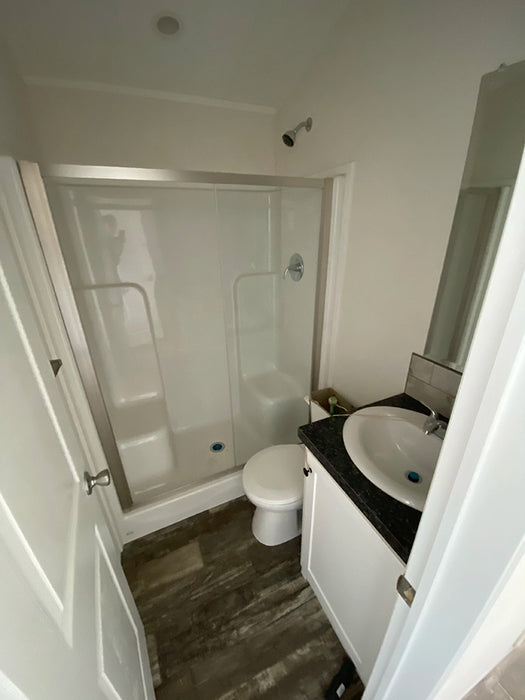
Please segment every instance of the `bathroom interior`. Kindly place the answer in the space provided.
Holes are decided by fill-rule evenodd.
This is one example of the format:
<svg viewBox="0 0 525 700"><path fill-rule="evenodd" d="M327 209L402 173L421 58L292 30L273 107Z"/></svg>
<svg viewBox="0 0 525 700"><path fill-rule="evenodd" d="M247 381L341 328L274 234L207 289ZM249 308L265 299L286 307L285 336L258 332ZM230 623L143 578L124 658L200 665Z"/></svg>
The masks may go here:
<svg viewBox="0 0 525 700"><path fill-rule="evenodd" d="M382 687L390 625L398 600L410 607L416 593L406 573L428 498L439 497L432 483L464 372L516 188L525 135L525 7L512 0L480 8L478 3L342 0L147 2L77 3L0 0L0 154L15 163L34 227L34 244L70 344L74 367L52 367L57 380L69 370L77 375L89 433L103 468L87 477L113 539L142 624L143 688L116 674L109 697L234 699L396 698ZM516 669L525 652L519 647L485 679L495 662L471 674L460 695L429 693L426 697L490 697L495 684L513 700L524 697Z"/></svg>
<svg viewBox="0 0 525 700"><path fill-rule="evenodd" d="M194 183L188 182L160 188L151 183L93 185L90 180L49 178L48 192L69 277L115 443L126 492L119 500L126 510L168 498L170 494L228 473L265 446L295 441L297 427L307 420L307 408L302 398L309 393L321 207L322 182L306 182L306 186L283 187L267 176L268 185ZM295 286L291 273L282 277L294 250L300 249L304 273L301 286Z"/></svg>

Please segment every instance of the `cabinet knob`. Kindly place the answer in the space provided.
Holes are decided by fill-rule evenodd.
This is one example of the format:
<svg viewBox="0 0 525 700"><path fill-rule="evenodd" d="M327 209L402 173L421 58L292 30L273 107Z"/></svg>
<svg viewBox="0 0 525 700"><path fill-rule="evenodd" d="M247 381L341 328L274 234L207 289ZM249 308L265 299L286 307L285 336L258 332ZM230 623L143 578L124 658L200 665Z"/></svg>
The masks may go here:
<svg viewBox="0 0 525 700"><path fill-rule="evenodd" d="M305 476L307 478L312 471L312 469L310 467L303 467L303 472Z"/></svg>

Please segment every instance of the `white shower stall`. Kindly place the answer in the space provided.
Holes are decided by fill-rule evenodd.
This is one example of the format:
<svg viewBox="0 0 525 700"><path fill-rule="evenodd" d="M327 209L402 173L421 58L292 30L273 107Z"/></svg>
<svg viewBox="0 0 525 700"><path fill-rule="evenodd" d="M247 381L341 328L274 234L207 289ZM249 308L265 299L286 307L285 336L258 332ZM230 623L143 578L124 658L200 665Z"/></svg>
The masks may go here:
<svg viewBox="0 0 525 700"><path fill-rule="evenodd" d="M96 422L124 511L166 500L238 469L257 451L273 444L298 442L297 427L308 420L308 409L303 397L311 391L315 321L323 291L318 283L321 218L328 199L326 181L320 180L76 166L51 166L43 176L60 253L47 261ZM302 257L305 271L300 279L284 273L294 252ZM61 266L66 276L55 273Z"/></svg>

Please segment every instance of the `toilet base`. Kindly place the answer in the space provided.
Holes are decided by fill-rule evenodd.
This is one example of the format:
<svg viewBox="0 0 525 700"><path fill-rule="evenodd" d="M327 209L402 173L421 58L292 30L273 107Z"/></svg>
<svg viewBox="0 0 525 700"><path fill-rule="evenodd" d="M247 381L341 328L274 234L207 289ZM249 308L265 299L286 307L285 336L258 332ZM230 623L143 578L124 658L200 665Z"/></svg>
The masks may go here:
<svg viewBox="0 0 525 700"><path fill-rule="evenodd" d="M301 532L302 510L272 511L264 508L256 507L252 522L252 531L256 539L263 544L267 546L276 546L297 537Z"/></svg>

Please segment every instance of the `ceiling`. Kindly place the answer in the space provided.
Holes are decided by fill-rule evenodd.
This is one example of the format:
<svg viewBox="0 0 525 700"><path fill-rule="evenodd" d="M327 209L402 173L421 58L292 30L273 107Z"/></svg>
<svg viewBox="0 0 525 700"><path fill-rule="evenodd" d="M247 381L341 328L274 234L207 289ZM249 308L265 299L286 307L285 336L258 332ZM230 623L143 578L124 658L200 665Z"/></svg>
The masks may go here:
<svg viewBox="0 0 525 700"><path fill-rule="evenodd" d="M350 4L348 0L0 0L1 21L0 30L22 77L103 83L119 86L165 91L280 108L288 94L330 43L330 37ZM175 37L162 37L152 28L159 15L171 13L178 18L183 27Z"/></svg>

